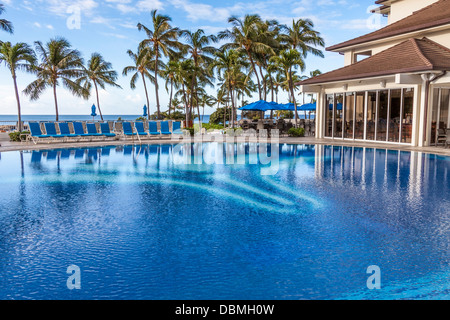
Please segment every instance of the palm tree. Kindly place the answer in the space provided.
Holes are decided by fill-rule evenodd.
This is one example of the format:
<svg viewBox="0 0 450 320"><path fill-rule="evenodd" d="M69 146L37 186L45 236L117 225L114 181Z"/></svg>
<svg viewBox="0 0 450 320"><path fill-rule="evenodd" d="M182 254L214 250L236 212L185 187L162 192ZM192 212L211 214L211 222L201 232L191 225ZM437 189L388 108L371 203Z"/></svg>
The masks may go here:
<svg viewBox="0 0 450 320"><path fill-rule="evenodd" d="M194 104L194 100L196 92L196 86L198 81L197 76L198 73L205 75L207 71L207 67L201 70L200 66L207 66L214 60L210 57L217 49L208 45L213 42L217 42L217 38L213 35L207 36L202 29L198 29L197 31L193 32L185 30L181 31L180 34L185 39L187 43L185 44L183 49L188 53L188 57L193 60L194 64L194 72L191 83L191 90L193 94L191 96L191 108ZM200 116L200 111L197 103L197 112ZM199 115L199 124L201 128L201 122L202 122Z"/></svg>
<svg viewBox="0 0 450 320"><path fill-rule="evenodd" d="M154 75L151 75L149 71L152 70L153 65L156 63L154 51L148 48L139 47L137 54L129 50L127 52L131 59L133 60L134 64L123 69L123 75L126 76L130 73L134 73L130 81L130 86L133 91L136 87L136 83L140 76L142 78L144 87L147 104L147 107L150 108L149 100L147 87L145 79L149 79L153 84L155 81ZM148 116L149 121L150 119L150 109L149 108Z"/></svg>
<svg viewBox="0 0 450 320"><path fill-rule="evenodd" d="M42 61L39 65L35 66L34 70L37 75L37 80L28 85L24 91L29 96L31 100L37 100L48 87L52 87L53 91L56 115L56 121L59 121L59 116L57 94L57 88L61 81L64 87L68 89L74 96L83 97L89 96L87 90L77 83L76 79L83 75L83 60L79 51L72 49L70 44L65 38L53 38L45 46L39 41L35 42L36 50Z"/></svg>
<svg viewBox="0 0 450 320"><path fill-rule="evenodd" d="M169 94L169 102L168 107L169 107L168 114L170 118L172 107L173 93L173 89L179 89L178 80L177 82L176 76L177 68L179 67L180 61L175 59L171 59L166 65L165 69L162 71L162 75L166 80L165 86L166 90ZM168 87L170 83L170 93L169 93L169 89Z"/></svg>
<svg viewBox="0 0 450 320"><path fill-rule="evenodd" d="M294 49L288 50L282 50L279 55L271 58L271 61L277 65L284 70L288 84L291 97L293 103L295 107L295 118L296 126L298 123L298 118L297 105L294 92L293 69L297 69L299 67L303 71L305 67L304 62L301 55L298 51Z"/></svg>
<svg viewBox="0 0 450 320"><path fill-rule="evenodd" d="M260 79L256 69L255 54L269 53L274 54L274 52L271 46L265 43L267 39L274 36L270 31L261 32L262 18L258 15L246 15L243 20L236 17L229 18L228 21L233 26L231 30L227 30L220 32L218 36L220 40L227 39L232 41L224 45L223 48L228 49L232 48L247 54L251 64L252 70L256 77L259 91L260 99L262 99L262 91Z"/></svg>
<svg viewBox="0 0 450 320"><path fill-rule="evenodd" d="M5 42L0 44L0 65L3 61L10 71L13 79L18 111L18 116L19 132L22 132L21 109L20 101L17 83L17 76L16 74L17 70L21 70L29 72L32 72L32 66L35 64L36 60L35 54L32 48L28 44L24 43L19 43L13 46L10 42Z"/></svg>
<svg viewBox="0 0 450 320"><path fill-rule="evenodd" d="M97 106L102 120L103 122L103 117L100 106L99 100L98 87L105 90L105 85L109 85L118 88L122 87L115 82L119 76L116 71L112 69L112 64L105 61L103 57L98 53L93 53L90 59L87 64L87 67L84 67L84 75L78 79L78 83L83 85L86 90L90 92L93 83L95 90L96 94Z"/></svg>
<svg viewBox="0 0 450 320"><path fill-rule="evenodd" d="M288 38L288 42L291 46L292 49L296 49L300 50L303 57L306 57L309 52L316 56L324 57L323 52L316 47L324 47L325 45L324 39L320 35L320 33L314 30L314 23L309 19L300 19L296 21L294 19L291 27L287 27Z"/></svg>
<svg viewBox="0 0 450 320"><path fill-rule="evenodd" d="M141 46L147 46L152 49L155 53L154 75L155 81L156 100L157 110L157 116L160 120L159 86L158 88L159 59L161 54L167 57L173 54L173 49L179 49L182 45L177 41L179 28L174 28L170 25L171 19L169 16L157 14L157 10L151 11L153 31L139 22L137 26L139 31L143 30L146 32L147 38L141 42Z"/></svg>
<svg viewBox="0 0 450 320"><path fill-rule="evenodd" d="M211 64L211 68L216 69L218 74L219 78L223 80L224 87L229 95L228 98L231 103L232 111L231 124L234 129L235 109L235 90L237 85L239 81L243 81L243 78L247 79L250 77L244 74L241 69L245 69L249 67L243 58L244 53L234 50L220 50L215 53L215 61Z"/></svg>
<svg viewBox="0 0 450 320"><path fill-rule="evenodd" d="M3 19L0 19L0 30L2 30L11 34L13 33L13 26L11 22L7 20ZM5 12L5 10L4 5L0 3L0 15ZM1 44L1 40L0 42Z"/></svg>

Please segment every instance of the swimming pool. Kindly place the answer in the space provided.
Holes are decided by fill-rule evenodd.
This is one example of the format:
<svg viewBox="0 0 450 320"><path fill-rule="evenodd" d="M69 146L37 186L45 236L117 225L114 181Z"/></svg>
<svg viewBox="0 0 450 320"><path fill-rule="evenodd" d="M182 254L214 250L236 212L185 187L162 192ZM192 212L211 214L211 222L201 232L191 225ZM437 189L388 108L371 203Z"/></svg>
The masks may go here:
<svg viewBox="0 0 450 320"><path fill-rule="evenodd" d="M440 156L378 149L303 145L280 145L279 171L273 176L261 176L260 165L194 164L174 164L173 146L131 146L2 153L0 161L0 299L318 299L449 299L450 243L450 158ZM66 269L71 265L79 266L81 275L81 290L68 290ZM372 265L380 266L381 274L381 290L367 289L367 268ZM205 143L202 148L217 149L222 145Z"/></svg>

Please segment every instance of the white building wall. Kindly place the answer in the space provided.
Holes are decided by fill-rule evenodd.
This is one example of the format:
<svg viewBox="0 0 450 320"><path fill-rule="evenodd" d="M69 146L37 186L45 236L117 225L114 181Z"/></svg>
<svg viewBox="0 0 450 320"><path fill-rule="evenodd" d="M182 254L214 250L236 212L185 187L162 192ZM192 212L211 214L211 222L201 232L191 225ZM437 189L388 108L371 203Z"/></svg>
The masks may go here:
<svg viewBox="0 0 450 320"><path fill-rule="evenodd" d="M440 0L401 0L395 1L391 4L391 11L389 16L388 23L391 24L396 22L410 15L415 12L436 2Z"/></svg>

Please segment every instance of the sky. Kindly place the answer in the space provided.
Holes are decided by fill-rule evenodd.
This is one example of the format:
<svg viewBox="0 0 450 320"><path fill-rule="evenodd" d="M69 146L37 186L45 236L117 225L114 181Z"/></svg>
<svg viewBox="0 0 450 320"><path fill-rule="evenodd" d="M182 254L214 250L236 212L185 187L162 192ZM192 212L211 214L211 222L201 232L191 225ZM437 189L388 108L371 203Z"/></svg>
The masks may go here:
<svg viewBox="0 0 450 320"><path fill-rule="evenodd" d="M213 1L197 0L0 0L5 5L6 11L1 17L12 22L14 27L14 35L0 31L0 40L14 43L23 42L33 45L35 41L47 42L52 38L61 36L67 39L73 47L82 52L86 62L94 51L101 53L120 75L118 83L123 89L108 87L100 92L100 102L103 114L112 115L140 114L145 103L144 89L140 82L135 90L130 89L130 77L122 77L122 69L133 63L126 53L128 49L136 51L139 42L145 38L145 32L139 32L136 26L139 22L150 27L150 10L157 9L160 14L169 15L172 19L172 25L180 28L194 31L201 28L208 34L215 34L230 27L227 20L230 16L242 17L246 14L258 14L264 19L275 19L284 24L292 24L293 19L308 18L312 20L324 39L327 47L373 31L386 24L385 19L369 12L374 8L374 0L241 0ZM61 86L58 90L59 114L73 115L90 114L90 107L95 101L95 94L88 100L74 97ZM0 70L0 115L17 114L17 108L10 71L2 64ZM38 101L31 101L21 92L22 114L33 115L55 114L52 90L47 90ZM337 53L325 52L325 58L307 56L305 75L316 69L326 72L342 67L345 59ZM35 79L33 75L18 72L18 84L20 92ZM169 96L164 89L164 80L160 80L160 100L162 111L167 110ZM150 109L152 113L156 111L154 86L149 88L150 96ZM209 114L215 110L211 108L204 113ZM251 102L258 97L246 98Z"/></svg>

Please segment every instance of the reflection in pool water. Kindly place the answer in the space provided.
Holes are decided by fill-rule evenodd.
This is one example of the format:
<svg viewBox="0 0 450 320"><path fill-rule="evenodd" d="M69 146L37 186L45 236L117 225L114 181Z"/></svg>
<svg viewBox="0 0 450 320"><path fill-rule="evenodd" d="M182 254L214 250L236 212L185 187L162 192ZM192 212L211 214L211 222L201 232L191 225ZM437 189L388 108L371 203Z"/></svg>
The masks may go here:
<svg viewBox="0 0 450 320"><path fill-rule="evenodd" d="M0 299L346 299L449 298L448 280L450 252L449 177L450 159L428 154L345 147L280 145L280 168L276 176L261 176L259 165L176 165L172 145L158 146L132 146L2 153L0 164ZM382 270L382 290L368 290L366 268L377 264ZM66 270L71 264L81 267L81 290L68 291ZM213 152L223 145L211 143L200 147ZM234 150L242 149L251 154L255 146L237 145Z"/></svg>

